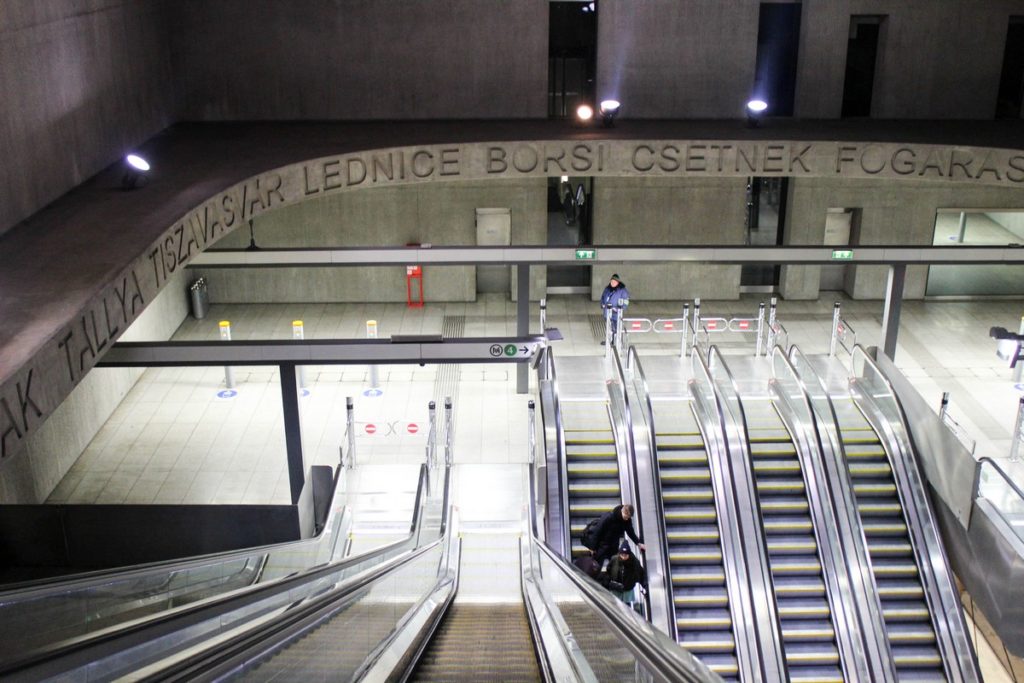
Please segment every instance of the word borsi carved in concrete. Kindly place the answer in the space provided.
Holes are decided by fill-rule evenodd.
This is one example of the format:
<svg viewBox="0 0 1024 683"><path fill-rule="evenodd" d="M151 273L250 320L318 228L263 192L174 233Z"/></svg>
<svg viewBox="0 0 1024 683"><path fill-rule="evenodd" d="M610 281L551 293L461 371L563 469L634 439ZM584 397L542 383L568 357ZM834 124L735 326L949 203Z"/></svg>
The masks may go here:
<svg viewBox="0 0 1024 683"><path fill-rule="evenodd" d="M549 141L495 142L421 146L366 151L305 161L269 171L241 182L208 199L173 224L142 254L136 255L116 279L105 284L66 327L58 332L23 366L10 372L0 388L0 460L19 452L26 438L45 420L177 271L220 238L264 212L334 192L413 183L570 175L645 177L723 177L774 176L912 179L1020 187L1024 186L1024 153L1018 150L871 142L682 140L553 140Z"/></svg>

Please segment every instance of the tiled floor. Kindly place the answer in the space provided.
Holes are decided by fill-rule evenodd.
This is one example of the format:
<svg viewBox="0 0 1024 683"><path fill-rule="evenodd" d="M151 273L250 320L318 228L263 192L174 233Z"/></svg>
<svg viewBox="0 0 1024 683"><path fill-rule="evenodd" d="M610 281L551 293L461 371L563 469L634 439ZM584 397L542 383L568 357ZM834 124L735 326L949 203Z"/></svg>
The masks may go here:
<svg viewBox="0 0 1024 683"><path fill-rule="evenodd" d="M50 502L105 503L287 503L289 498L279 384L273 368L236 368L237 396L222 399L224 377L222 369L149 369L49 498ZM436 399L440 426L442 396L451 394L455 407L454 457L457 463L505 464L526 462L527 396L515 394L515 368L511 365L459 365L456 382L448 384L438 367L388 366L378 368L383 396L365 397L369 374L367 367L307 367L308 396L301 399L304 449L308 464L335 464L345 435L345 396L355 397L357 460L362 463L409 465L423 461L427 430L427 402ZM952 392L951 415L977 443L977 454L996 458L1022 483L1024 467L1007 459L1020 396L986 332L995 324L1015 330L1024 307L1019 301L958 303L907 302L904 306L896 362L929 403L938 407L943 390ZM380 335L441 333L446 319L463 318L465 336L513 335L516 305L492 294L475 303L438 305L413 310L401 305L218 305L204 321L186 320L173 339L218 339L217 320L231 319L234 339L290 339L292 319L304 320L306 338L363 337L366 319L377 319ZM596 305L582 296L555 296L548 303L548 325L558 327L566 338L555 346L556 355L600 354ZM813 302L779 302L779 316L793 341L809 354L828 352L833 297ZM839 296L844 317L865 345L879 344L882 302L850 301ZM739 301L703 302L704 316L753 316L764 296L746 295ZM643 353L678 353L677 335L633 335ZM631 317L678 317L682 305L636 302ZM1011 680L983 641L979 646L987 681ZM729 334L714 338L729 352L746 353L750 347L740 334Z"/></svg>

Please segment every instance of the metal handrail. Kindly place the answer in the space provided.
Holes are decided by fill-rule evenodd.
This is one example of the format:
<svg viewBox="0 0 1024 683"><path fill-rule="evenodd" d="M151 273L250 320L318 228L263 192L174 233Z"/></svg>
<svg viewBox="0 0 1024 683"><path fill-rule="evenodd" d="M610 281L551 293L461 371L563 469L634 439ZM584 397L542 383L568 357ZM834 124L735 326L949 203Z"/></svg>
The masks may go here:
<svg viewBox="0 0 1024 683"><path fill-rule="evenodd" d="M556 448L558 484L562 521L562 543L567 557L571 557L572 552L568 492L568 471L565 438L565 432L553 349L549 346L545 346L542 353L543 357L538 362L544 373L541 379L545 379L550 383L555 421L556 437Z"/></svg>
<svg viewBox="0 0 1024 683"><path fill-rule="evenodd" d="M772 590L774 595L773 579L767 563L767 539L764 527L759 521L763 518L753 476L750 440L746 415L742 403L738 384L717 346L713 345L708 349L707 371L722 400L723 408L729 401L721 392L720 387L724 384L734 397L739 419L734 421L739 434L737 446L740 452L738 462L726 444L730 467L735 474L735 466L745 464L751 476L743 478L751 488L750 502L756 509L756 519L752 524L757 533L755 538L747 538L748 543L757 543L757 552L748 555L746 582L755 594L761 593L762 584L764 591ZM765 661L770 654L774 671L769 673L767 678L774 678L778 675L787 675L787 663L782 651L782 629L775 600L771 599L766 602L767 617L770 623L762 626L773 631L771 635L762 632L762 627L756 628L763 645L771 648L762 647L762 665L769 663ZM753 579L753 561L760 569L760 585L756 587L751 583ZM726 382L722 383L715 380L715 371L718 367L724 373ZM733 486L737 483L733 473ZM745 556L748 548L744 547ZM726 435L727 442L731 441Z"/></svg>
<svg viewBox="0 0 1024 683"><path fill-rule="evenodd" d="M864 347L857 343L851 354L851 368L855 370L858 358L870 369L882 384L896 410L895 418L886 415L877 397L869 392L856 392L856 396L873 408L879 424L872 423L871 417L865 413L869 423L880 435L885 434L884 442L899 449L899 453L890 455L893 476L897 483L897 490L906 511L917 515L916 524L908 524L909 538L916 555L927 602L931 606L936 632L936 644L941 654L947 675L954 681L979 681L980 674L963 615L958 592L953 582L953 574L941 545L940 529L931 506L905 412L891 383ZM850 377L851 395L859 386L858 377ZM915 534L927 546L920 549ZM909 511L907 504L908 498L913 503Z"/></svg>
<svg viewBox="0 0 1024 683"><path fill-rule="evenodd" d="M1024 491L1018 486L995 460L988 456L984 456L978 459L978 464L973 489L975 499L979 494L979 483L980 465L983 463L987 464L994 468L1005 484L1008 485L1019 498L1024 502Z"/></svg>
<svg viewBox="0 0 1024 683"><path fill-rule="evenodd" d="M642 508L639 486L639 474L637 469L635 443L631 405L626 387L625 376L617 347L613 352L613 364L621 392L624 408L624 422L622 426L625 432L625 443L627 448L626 459L628 478L636 514L636 526L640 531L642 537L644 512ZM649 593L645 593L644 598L645 617L651 620L651 609ZM646 554L643 555L646 565Z"/></svg>
<svg viewBox="0 0 1024 683"><path fill-rule="evenodd" d="M388 554L401 551L419 536L423 522L426 499L427 469L424 463L420 468L418 484L410 532L405 538L353 557L312 568L266 584L252 586L232 593L191 604L147 620L105 630L27 652L23 656L0 665L0 675L55 675L123 652L128 649L234 611L243 610L265 600L284 597L293 602L291 592L303 585L329 579L332 575ZM448 493L447 480L450 476L450 470L446 475L446 497ZM442 521L441 535L446 530Z"/></svg>
<svg viewBox="0 0 1024 683"><path fill-rule="evenodd" d="M634 347L630 347L628 357L631 361L630 365L640 382L643 401L640 409L644 413L651 450L652 482L654 489L656 510L655 521L665 569L665 585L669 603L674 606L674 597L669 560L670 554L665 523L664 497L661 480L656 435L657 434L653 412L653 405L646 375L638 353ZM678 642L678 621L672 618L669 625L673 639ZM675 610L669 610L671 615Z"/></svg>

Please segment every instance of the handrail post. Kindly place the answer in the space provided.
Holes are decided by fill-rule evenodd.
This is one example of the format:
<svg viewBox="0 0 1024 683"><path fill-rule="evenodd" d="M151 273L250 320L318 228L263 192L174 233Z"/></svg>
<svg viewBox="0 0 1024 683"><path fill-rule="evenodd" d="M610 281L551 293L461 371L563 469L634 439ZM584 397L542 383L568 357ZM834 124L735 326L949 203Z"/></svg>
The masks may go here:
<svg viewBox="0 0 1024 683"><path fill-rule="evenodd" d="M436 402L432 399L428 404L428 435L426 448L427 454L427 464L430 469L436 469Z"/></svg>
<svg viewBox="0 0 1024 683"><path fill-rule="evenodd" d="M761 355L762 347L762 343L763 328L765 317L765 305L762 301L759 305L757 317L756 341L755 346L755 357L759 357Z"/></svg>
<svg viewBox="0 0 1024 683"><path fill-rule="evenodd" d="M617 317L615 321L616 328L615 339L615 346L621 356L624 343L624 323L623 319L624 315L624 308L621 300L617 302Z"/></svg>
<svg viewBox="0 0 1024 683"><path fill-rule="evenodd" d="M694 299L693 322L692 328L693 327L695 335L700 328L701 314L700 315L701 301L699 297Z"/></svg>
<svg viewBox="0 0 1024 683"><path fill-rule="evenodd" d="M346 397L346 433L348 450L347 459L343 458L343 463L349 469L355 468L355 459L356 455L355 446L355 435L354 405L352 397Z"/></svg>
<svg viewBox="0 0 1024 683"><path fill-rule="evenodd" d="M451 467L453 457L452 450L453 428L452 401L451 397L446 397L444 402L445 416L445 427L446 431L445 438L445 461L446 467Z"/></svg>
<svg viewBox="0 0 1024 683"><path fill-rule="evenodd" d="M531 466L535 463L536 443L536 414L535 401L532 399L528 401L528 461Z"/></svg>
<svg viewBox="0 0 1024 683"><path fill-rule="evenodd" d="M224 320L219 322L220 340L231 342L231 330L230 321ZM224 366L225 385L228 390L231 390L235 388L235 382L233 370L233 367L229 365Z"/></svg>
<svg viewBox="0 0 1024 683"><path fill-rule="evenodd" d="M840 316L840 302L835 302L833 309L833 317L831 335L829 347L829 357L835 357L837 348L839 322Z"/></svg>
<svg viewBox="0 0 1024 683"><path fill-rule="evenodd" d="M605 353L606 359L610 360L611 356L612 336L612 324L611 307L607 305L604 306L605 324Z"/></svg>
<svg viewBox="0 0 1024 683"><path fill-rule="evenodd" d="M939 412L939 418L943 420L946 416L948 410L948 406L950 398L950 392L946 391L947 392L943 392Z"/></svg>
<svg viewBox="0 0 1024 683"><path fill-rule="evenodd" d="M777 314L777 297L771 297L770 302L767 325L767 342L765 350L765 356L769 355L774 347L776 342L776 336L775 325Z"/></svg>
<svg viewBox="0 0 1024 683"><path fill-rule="evenodd" d="M686 357L687 353L688 336L689 328L689 303L684 303L682 316L683 320L683 326L680 350L680 358Z"/></svg>
<svg viewBox="0 0 1024 683"><path fill-rule="evenodd" d="M1020 452L1022 439L1024 439L1024 397L1020 397L1018 411L1013 436L1013 440L1011 445L1010 458L1011 463L1020 461Z"/></svg>
<svg viewBox="0 0 1024 683"><path fill-rule="evenodd" d="M547 328L546 321L546 315L547 317L546 309L547 305L546 302L546 298L541 298L539 304L540 335L544 335Z"/></svg>

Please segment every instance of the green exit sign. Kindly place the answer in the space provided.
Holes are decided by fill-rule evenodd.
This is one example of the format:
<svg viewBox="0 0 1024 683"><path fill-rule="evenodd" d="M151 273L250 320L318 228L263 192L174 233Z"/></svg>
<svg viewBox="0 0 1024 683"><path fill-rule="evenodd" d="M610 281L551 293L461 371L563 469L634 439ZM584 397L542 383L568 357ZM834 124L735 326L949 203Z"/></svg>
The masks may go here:
<svg viewBox="0 0 1024 683"><path fill-rule="evenodd" d="M853 260L853 250L832 250L831 255L831 260L839 260L846 261Z"/></svg>
<svg viewBox="0 0 1024 683"><path fill-rule="evenodd" d="M575 249L575 260L595 260L597 256L597 252L596 249Z"/></svg>

